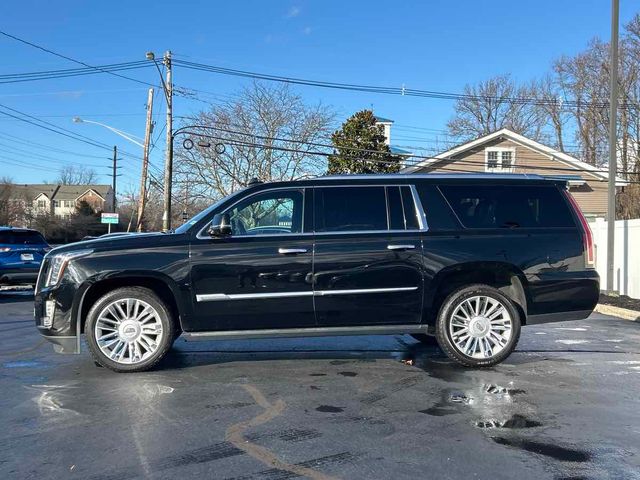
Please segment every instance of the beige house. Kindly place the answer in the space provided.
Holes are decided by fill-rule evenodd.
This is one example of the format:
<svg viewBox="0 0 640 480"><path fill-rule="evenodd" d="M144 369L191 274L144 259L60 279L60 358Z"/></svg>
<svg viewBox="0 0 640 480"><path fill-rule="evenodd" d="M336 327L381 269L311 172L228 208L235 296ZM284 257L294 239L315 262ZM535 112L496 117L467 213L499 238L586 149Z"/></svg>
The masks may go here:
<svg viewBox="0 0 640 480"><path fill-rule="evenodd" d="M576 158L535 141L507 129L502 129L492 133L460 145L402 170L403 173L432 173L463 172L504 173L523 173L557 177L565 177L568 181L569 189L587 218L605 217L607 210L607 185L608 175L603 170L581 161ZM625 180L617 178L616 183L617 187L625 186Z"/></svg>
<svg viewBox="0 0 640 480"><path fill-rule="evenodd" d="M113 188L109 185L68 185L46 184L12 184L8 185L0 185L0 189L6 189L6 196L19 214L15 214L15 226L27 227L29 218L48 214L60 219L69 219L76 211L76 207L83 201L90 205L94 212L109 211L113 208Z"/></svg>

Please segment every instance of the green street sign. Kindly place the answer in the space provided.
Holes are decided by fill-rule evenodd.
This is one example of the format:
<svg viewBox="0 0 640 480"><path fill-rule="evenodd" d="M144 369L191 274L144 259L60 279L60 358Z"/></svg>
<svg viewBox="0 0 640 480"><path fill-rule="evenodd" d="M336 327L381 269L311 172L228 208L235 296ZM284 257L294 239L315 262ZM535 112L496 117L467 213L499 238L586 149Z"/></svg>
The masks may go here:
<svg viewBox="0 0 640 480"><path fill-rule="evenodd" d="M119 220L119 214L117 213L102 213L101 216L101 223L104 224L118 224Z"/></svg>

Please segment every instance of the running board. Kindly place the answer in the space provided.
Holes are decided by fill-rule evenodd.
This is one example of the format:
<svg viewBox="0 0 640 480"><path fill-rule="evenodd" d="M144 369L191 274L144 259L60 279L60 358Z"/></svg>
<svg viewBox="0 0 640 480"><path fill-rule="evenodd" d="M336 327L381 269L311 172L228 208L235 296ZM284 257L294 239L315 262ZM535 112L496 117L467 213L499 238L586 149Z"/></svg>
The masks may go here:
<svg viewBox="0 0 640 480"><path fill-rule="evenodd" d="M337 336L354 335L383 335L428 333L428 325L415 325L371 326L330 327L293 328L281 329L243 330L215 331L183 332L181 336L188 341L214 340L217 339L247 339L270 338L305 337Z"/></svg>

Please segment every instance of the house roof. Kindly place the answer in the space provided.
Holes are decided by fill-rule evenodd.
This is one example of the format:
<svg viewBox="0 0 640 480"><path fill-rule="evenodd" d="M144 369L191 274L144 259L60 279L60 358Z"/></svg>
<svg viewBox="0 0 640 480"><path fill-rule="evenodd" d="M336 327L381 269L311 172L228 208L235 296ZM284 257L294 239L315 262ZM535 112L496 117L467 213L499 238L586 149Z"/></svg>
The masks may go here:
<svg viewBox="0 0 640 480"><path fill-rule="evenodd" d="M93 191L97 194L104 200L108 192L111 187L108 185L61 185L59 190L54 197L57 200L75 200L90 191Z"/></svg>
<svg viewBox="0 0 640 480"><path fill-rule="evenodd" d="M454 147L431 158L426 159L416 164L402 170L402 173L412 173L436 163L446 160L451 159L457 155L483 144L501 138L507 139L541 153L569 166L600 179L608 180L608 174L601 169L560 151L507 129L507 127ZM623 179L617 176L616 181L616 186L622 186L628 183Z"/></svg>
<svg viewBox="0 0 640 480"><path fill-rule="evenodd" d="M394 121L393 120L382 117L376 115L374 117L377 123L394 123Z"/></svg>
<svg viewBox="0 0 640 480"><path fill-rule="evenodd" d="M32 201L42 194L46 195L51 200L75 200L90 190L94 191L104 200L109 193L112 187L109 185L69 185L47 184L12 184L6 187L11 189L11 195L14 197L21 197L28 201Z"/></svg>
<svg viewBox="0 0 640 480"><path fill-rule="evenodd" d="M389 148L392 154L396 155L405 156L412 156L413 154L412 152L392 145L390 145Z"/></svg>

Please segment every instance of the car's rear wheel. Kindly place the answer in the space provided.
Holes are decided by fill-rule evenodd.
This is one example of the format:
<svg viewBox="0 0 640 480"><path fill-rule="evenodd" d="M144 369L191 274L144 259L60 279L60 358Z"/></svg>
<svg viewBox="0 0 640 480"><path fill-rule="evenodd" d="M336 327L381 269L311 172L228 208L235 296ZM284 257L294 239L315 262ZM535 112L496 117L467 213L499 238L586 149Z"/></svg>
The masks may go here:
<svg viewBox="0 0 640 480"><path fill-rule="evenodd" d="M450 294L443 303L439 312L436 332L438 341L441 347L450 358L465 366L476 367L483 367L495 365L507 358L515 348L519 340L521 323L519 312L511 300L497 289L488 285L478 284L461 288Z"/></svg>
<svg viewBox="0 0 640 480"><path fill-rule="evenodd" d="M175 337L175 329L169 308L150 290L140 287L127 287L114 290L101 297L92 307L87 317L85 332L90 351L96 362L105 367L118 372L137 372L150 369L162 359L170 348Z"/></svg>

